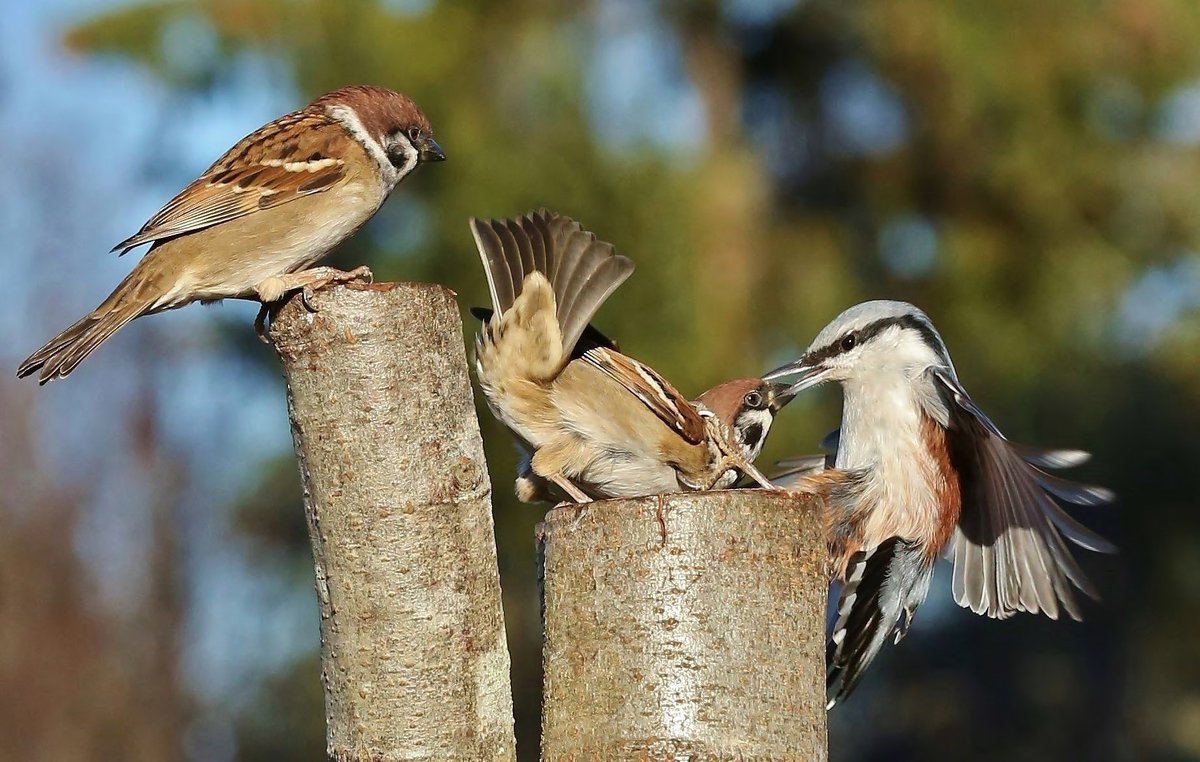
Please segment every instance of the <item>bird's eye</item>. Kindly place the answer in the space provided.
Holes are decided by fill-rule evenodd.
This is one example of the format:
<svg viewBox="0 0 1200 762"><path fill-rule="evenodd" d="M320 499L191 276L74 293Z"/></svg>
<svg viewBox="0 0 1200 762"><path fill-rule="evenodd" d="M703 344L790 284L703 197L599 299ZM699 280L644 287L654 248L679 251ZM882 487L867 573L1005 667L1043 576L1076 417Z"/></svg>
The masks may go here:
<svg viewBox="0 0 1200 762"><path fill-rule="evenodd" d="M845 336L840 343L840 348L843 352L847 352L853 349L857 343L857 339L856 334L852 333Z"/></svg>
<svg viewBox="0 0 1200 762"><path fill-rule="evenodd" d="M406 134L410 141L416 142L420 138L421 134L421 128L413 126L415 127L409 127Z"/></svg>
<svg viewBox="0 0 1200 762"><path fill-rule="evenodd" d="M758 391L752 391L745 395L744 401L747 406L752 409L760 409L763 405L763 397Z"/></svg>

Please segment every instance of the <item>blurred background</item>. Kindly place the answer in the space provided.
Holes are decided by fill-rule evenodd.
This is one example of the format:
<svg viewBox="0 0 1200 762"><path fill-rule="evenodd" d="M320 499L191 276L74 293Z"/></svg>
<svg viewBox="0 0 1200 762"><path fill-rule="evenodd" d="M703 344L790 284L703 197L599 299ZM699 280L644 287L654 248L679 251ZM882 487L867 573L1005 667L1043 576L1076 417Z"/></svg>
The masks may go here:
<svg viewBox="0 0 1200 762"><path fill-rule="evenodd" d="M333 87L362 81L400 89L423 105L450 160L415 175L333 264L370 264L379 279L441 280L468 306L487 300L466 217L515 215L542 204L576 217L637 262L638 270L596 322L691 395L731 375L752 375L793 357L840 309L866 298L904 298L924 308L940 328L972 395L1015 441L1090 449L1096 456L1077 476L1116 488L1121 504L1076 515L1120 544L1120 556L1081 558L1106 598L1079 624L1033 617L988 622L952 606L945 569L906 642L883 653L858 693L830 717L833 760L1200 760L1200 289L1200 6L1192 0L726 0L722 2L337 0L3 0L0 30L0 222L5 280L0 329L0 760L322 760L324 744L312 571L278 365L252 332L253 304L195 307L133 323L67 380L44 388L12 378L18 360L99 302L133 263L106 253L243 134ZM508 436L480 407L492 474L522 760L536 760L540 672L532 529L545 509L511 499L514 454ZM837 423L840 399L832 388L797 399L778 422L765 459L807 452Z"/></svg>

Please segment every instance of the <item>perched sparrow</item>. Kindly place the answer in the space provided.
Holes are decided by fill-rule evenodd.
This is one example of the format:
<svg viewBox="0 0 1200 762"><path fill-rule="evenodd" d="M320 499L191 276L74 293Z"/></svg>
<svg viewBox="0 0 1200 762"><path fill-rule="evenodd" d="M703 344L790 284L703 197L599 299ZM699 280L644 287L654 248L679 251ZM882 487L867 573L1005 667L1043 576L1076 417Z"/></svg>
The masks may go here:
<svg viewBox="0 0 1200 762"><path fill-rule="evenodd" d="M767 375L767 379L795 377L792 393L829 381L840 382L844 393L843 417L832 469L821 476L828 491L831 574L844 583L833 633L829 665L830 705L848 695L890 634L898 641L906 632L915 611L927 594L936 559L943 554L954 562L953 592L956 603L991 618L1005 618L1022 611L1058 617L1061 608L1078 621L1081 615L1071 588L1099 597L1069 552L1065 539L1092 551L1113 552L1115 548L1068 516L1052 498L1079 505L1107 504L1114 496L1106 489L1075 484L1046 473L1044 469L1073 466L1086 460L1086 453L1062 450L1037 451L1010 443L969 397L957 377L943 341L923 312L906 303L874 300L848 309L822 330L802 358ZM800 470L822 468L820 459L795 463Z"/></svg>
<svg viewBox="0 0 1200 762"><path fill-rule="evenodd" d="M606 298L631 274L634 265L571 219L543 211L512 220L470 222L486 270L494 311L476 341L477 374L490 407L530 455L517 484L521 499L540 499L548 493L544 479L575 501L716 488L734 482L739 471L770 487L747 456L756 455L774 412L791 396L751 388L760 382L735 382L715 389L694 406L651 368L620 353L610 341L589 327L589 321ZM742 406L762 408L740 422L746 448L738 443L735 432Z"/></svg>
<svg viewBox="0 0 1200 762"><path fill-rule="evenodd" d="M371 86L351 86L326 94L303 109L278 118L242 139L156 214L135 235L114 247L122 253L145 243L152 244L146 255L100 306L26 359L17 371L20 378L40 371L39 384L68 375L84 358L130 320L199 301L210 302L228 298L255 299L269 304L300 288L308 296L315 288L371 275L365 267L346 273L326 267L307 269L364 224L377 211L394 187L421 163L446 158L433 138L428 119L411 99L390 90Z"/></svg>

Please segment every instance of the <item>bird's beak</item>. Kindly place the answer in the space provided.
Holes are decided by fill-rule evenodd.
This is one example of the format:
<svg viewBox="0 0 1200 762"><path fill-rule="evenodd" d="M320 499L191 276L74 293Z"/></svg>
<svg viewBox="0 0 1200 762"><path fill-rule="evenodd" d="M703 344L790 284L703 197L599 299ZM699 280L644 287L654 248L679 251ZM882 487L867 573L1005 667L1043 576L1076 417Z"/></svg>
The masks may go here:
<svg viewBox="0 0 1200 762"><path fill-rule="evenodd" d="M790 384L776 383L770 384L771 398L769 407L773 415L776 414L794 398L795 394L792 390Z"/></svg>
<svg viewBox="0 0 1200 762"><path fill-rule="evenodd" d="M444 161L446 157L445 153L438 143L430 136L424 136L416 142L419 156L419 161L423 162L433 162Z"/></svg>
<svg viewBox="0 0 1200 762"><path fill-rule="evenodd" d="M811 365L806 363L806 358L802 357L798 360L780 367L763 376L764 381L774 381L778 379L792 377L792 383L786 387L786 393L793 397L801 391L819 385L825 381L828 370L820 364Z"/></svg>

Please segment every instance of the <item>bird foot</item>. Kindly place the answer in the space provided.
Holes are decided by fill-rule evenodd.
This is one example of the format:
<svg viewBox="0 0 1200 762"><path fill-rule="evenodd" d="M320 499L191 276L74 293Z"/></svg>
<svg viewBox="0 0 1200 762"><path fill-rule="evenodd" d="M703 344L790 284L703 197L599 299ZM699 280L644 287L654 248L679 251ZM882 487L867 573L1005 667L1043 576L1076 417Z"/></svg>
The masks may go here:
<svg viewBox="0 0 1200 762"><path fill-rule="evenodd" d="M361 280L369 283L373 283L373 273L367 266L360 266L349 271L344 271L329 267L321 266L293 273L270 277L255 287L255 291L262 304L255 321L256 336L265 343L269 343L267 336L270 322L279 303L287 294L300 290L302 304L310 312L318 312L312 300L316 292L331 285L343 284Z"/></svg>
<svg viewBox="0 0 1200 762"><path fill-rule="evenodd" d="M299 289L301 293L301 300L306 309L313 313L318 311L312 302L315 292L331 285L343 284L361 280L367 283L373 282L373 273L367 266L360 266L350 271L343 271L328 267L318 267L292 274L286 277L296 278L295 285L288 289L290 291Z"/></svg>
<svg viewBox="0 0 1200 762"><path fill-rule="evenodd" d="M774 490L779 488L768 480L743 454L731 430L719 418L703 410L701 414L705 419L707 431L710 439L715 444L720 455L715 470L715 475L704 489L711 489L724 478L726 473L732 469L739 470L764 488Z"/></svg>
<svg viewBox="0 0 1200 762"><path fill-rule="evenodd" d="M560 473L555 473L546 477L564 491L571 499L575 504L582 504L592 502L592 499L588 496L566 477Z"/></svg>
<svg viewBox="0 0 1200 762"><path fill-rule="evenodd" d="M273 305L277 303L263 302L261 305L254 322L255 334L260 341L265 344L271 344L268 333L270 323L273 318L275 309Z"/></svg>

